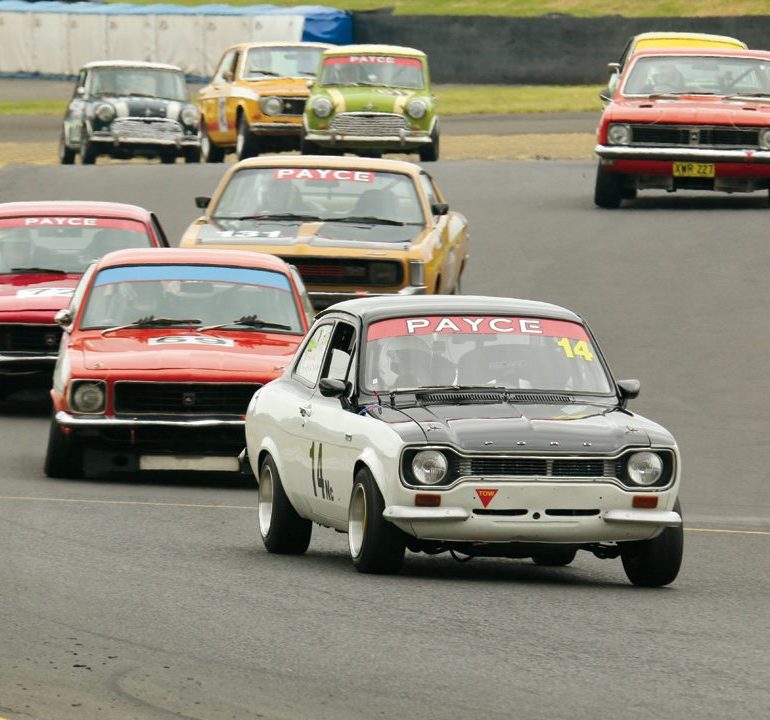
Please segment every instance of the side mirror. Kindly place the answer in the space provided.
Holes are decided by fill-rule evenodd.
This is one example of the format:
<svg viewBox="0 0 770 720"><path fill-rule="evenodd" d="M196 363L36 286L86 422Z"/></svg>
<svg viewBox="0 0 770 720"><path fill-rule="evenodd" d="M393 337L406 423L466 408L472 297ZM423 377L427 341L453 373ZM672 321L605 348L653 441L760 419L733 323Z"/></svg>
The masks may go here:
<svg viewBox="0 0 770 720"><path fill-rule="evenodd" d="M610 62L607 66L610 73L619 73L621 67L619 62Z"/></svg>
<svg viewBox="0 0 770 720"><path fill-rule="evenodd" d="M222 79L226 82L232 82L234 78L234 74L232 70L226 70L222 75Z"/></svg>
<svg viewBox="0 0 770 720"><path fill-rule="evenodd" d="M327 397L342 397L345 393L347 389L347 383L343 380L328 378L322 378L319 383L319 389L322 396Z"/></svg>
<svg viewBox="0 0 770 720"><path fill-rule="evenodd" d="M315 84L316 80L314 79L308 79L306 83L306 84L309 89L313 87Z"/></svg>
<svg viewBox="0 0 770 720"><path fill-rule="evenodd" d="M55 315L54 319L57 325L65 329L71 325L73 321L73 314L69 308L61 308Z"/></svg>
<svg viewBox="0 0 770 720"><path fill-rule="evenodd" d="M75 96L79 97L83 97L85 94L85 88L82 86L80 86L76 88L75 92Z"/></svg>
<svg viewBox="0 0 770 720"><path fill-rule="evenodd" d="M432 214L436 216L443 216L448 214L449 210L449 205L446 203L432 203L431 208Z"/></svg>
<svg viewBox="0 0 770 720"><path fill-rule="evenodd" d="M211 199L210 197L202 196L197 196L195 199L195 204L197 208L202 209L207 209L210 203Z"/></svg>
<svg viewBox="0 0 770 720"><path fill-rule="evenodd" d="M640 381L637 379L628 379L624 380L618 380L616 384L621 398L621 407L625 408L628 400L636 398L639 394L640 390Z"/></svg>

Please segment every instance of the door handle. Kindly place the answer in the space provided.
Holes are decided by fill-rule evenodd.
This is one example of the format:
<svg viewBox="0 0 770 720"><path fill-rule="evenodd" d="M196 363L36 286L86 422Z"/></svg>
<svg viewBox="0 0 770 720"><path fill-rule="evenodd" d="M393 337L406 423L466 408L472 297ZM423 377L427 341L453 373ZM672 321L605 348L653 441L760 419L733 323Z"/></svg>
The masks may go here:
<svg viewBox="0 0 770 720"><path fill-rule="evenodd" d="M300 406L299 408L299 412L302 417L309 417L312 413L311 409L311 405L306 405L308 406Z"/></svg>

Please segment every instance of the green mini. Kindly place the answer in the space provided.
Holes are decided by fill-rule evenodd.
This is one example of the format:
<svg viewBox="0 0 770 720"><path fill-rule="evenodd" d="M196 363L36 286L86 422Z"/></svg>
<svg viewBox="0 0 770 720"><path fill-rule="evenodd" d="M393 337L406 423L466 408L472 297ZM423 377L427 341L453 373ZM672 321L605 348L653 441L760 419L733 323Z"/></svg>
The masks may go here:
<svg viewBox="0 0 770 720"><path fill-rule="evenodd" d="M367 156L378 156L383 153L418 153L421 161L436 161L439 156L439 126L435 100L431 94L427 57L423 52L411 48L383 45L350 45L331 48L322 53L317 80L312 81L311 93L305 108L301 149L304 154L340 153L352 152Z"/></svg>

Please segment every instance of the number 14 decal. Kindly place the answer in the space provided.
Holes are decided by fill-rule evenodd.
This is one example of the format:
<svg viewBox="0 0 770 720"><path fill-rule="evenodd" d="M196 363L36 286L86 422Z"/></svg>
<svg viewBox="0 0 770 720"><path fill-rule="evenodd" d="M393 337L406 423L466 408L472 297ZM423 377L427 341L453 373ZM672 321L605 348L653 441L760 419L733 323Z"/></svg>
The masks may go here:
<svg viewBox="0 0 770 720"><path fill-rule="evenodd" d="M593 361L593 355L587 342L583 340L577 341L572 346L570 339L565 337L559 340L556 344L563 349L568 359L569 358L581 357L589 362Z"/></svg>
<svg viewBox="0 0 770 720"><path fill-rule="evenodd" d="M315 459L315 441L310 446L309 455L311 462L311 480L313 488L314 496L318 496L320 492L322 498L330 501L334 501L333 490L328 481L323 478L322 463L323 465L323 454L322 443L318 443L318 448L317 469Z"/></svg>

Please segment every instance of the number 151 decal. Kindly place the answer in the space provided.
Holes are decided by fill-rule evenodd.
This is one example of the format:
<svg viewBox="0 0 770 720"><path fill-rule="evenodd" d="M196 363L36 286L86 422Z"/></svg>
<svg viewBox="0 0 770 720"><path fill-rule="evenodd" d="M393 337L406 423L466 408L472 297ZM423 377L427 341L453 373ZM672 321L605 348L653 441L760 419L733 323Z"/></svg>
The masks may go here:
<svg viewBox="0 0 770 720"><path fill-rule="evenodd" d="M313 488L314 496L318 496L319 492L322 498L333 502L334 498L333 494L333 490L328 481L323 478L322 463L323 465L323 448L322 443L318 444L317 468L315 457L315 441L310 446L309 455L311 462L311 480Z"/></svg>

